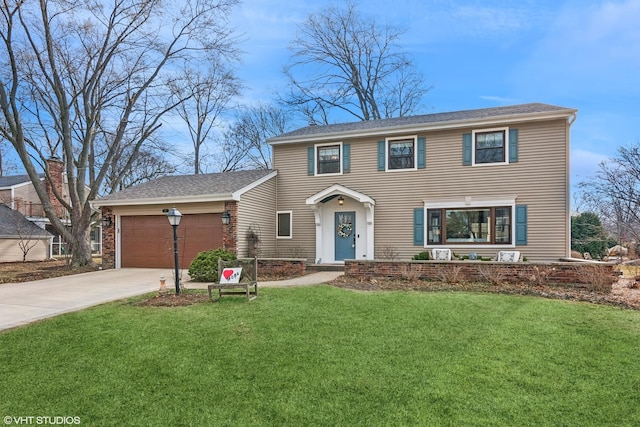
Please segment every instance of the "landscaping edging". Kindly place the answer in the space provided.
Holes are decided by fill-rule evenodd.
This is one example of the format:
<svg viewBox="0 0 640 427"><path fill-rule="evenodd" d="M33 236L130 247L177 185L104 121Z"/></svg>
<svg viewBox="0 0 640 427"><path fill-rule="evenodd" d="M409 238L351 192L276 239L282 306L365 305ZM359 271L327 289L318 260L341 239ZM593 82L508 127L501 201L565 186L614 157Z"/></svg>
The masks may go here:
<svg viewBox="0 0 640 427"><path fill-rule="evenodd" d="M497 284L501 283L518 284L569 286L597 292L610 292L612 284L618 279L614 264L604 263L597 264L591 263L573 263L569 262L543 263L520 262L514 263L474 261L395 261L377 260L367 261L345 260L345 277L361 280L373 277L383 277L393 279L425 280L456 283L463 282L483 282Z"/></svg>

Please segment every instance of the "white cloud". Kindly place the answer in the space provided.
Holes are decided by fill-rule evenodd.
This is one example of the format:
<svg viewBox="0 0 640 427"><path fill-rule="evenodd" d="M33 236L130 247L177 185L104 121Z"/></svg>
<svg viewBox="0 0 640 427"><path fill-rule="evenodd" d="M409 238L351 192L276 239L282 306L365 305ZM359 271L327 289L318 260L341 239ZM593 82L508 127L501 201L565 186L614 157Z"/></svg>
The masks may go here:
<svg viewBox="0 0 640 427"><path fill-rule="evenodd" d="M526 60L514 69L511 81L523 92L529 92L533 89L540 94L540 89L549 94L601 93L606 94L618 93L627 95L640 93L638 78L640 74L640 25L640 1L630 0L615 2L581 2L568 3L548 25L548 30L540 40L534 43Z"/></svg>
<svg viewBox="0 0 640 427"><path fill-rule="evenodd" d="M445 41L449 42L453 39L475 40L480 39L496 39L505 41L509 34L513 34L536 25L543 13L540 8L520 2L509 5L504 2L498 2L494 5L484 1L480 7L474 2L465 3L461 2L452 3L447 1L438 5L426 4L421 13L420 17L423 21L419 26L421 32L426 32L428 41Z"/></svg>
<svg viewBox="0 0 640 427"><path fill-rule="evenodd" d="M522 100L514 98L509 97L495 96L480 96L480 99L491 101L499 105L510 105L524 103Z"/></svg>

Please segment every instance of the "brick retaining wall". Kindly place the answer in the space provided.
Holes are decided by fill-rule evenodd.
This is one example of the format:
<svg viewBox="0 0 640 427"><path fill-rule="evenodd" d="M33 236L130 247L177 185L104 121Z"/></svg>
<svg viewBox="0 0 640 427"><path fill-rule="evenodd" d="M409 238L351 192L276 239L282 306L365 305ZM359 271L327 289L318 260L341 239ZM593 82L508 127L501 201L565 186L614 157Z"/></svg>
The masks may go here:
<svg viewBox="0 0 640 427"><path fill-rule="evenodd" d="M306 259L274 258L258 258L258 275L272 277L276 278L281 277L292 277L301 276L306 273Z"/></svg>
<svg viewBox="0 0 640 427"><path fill-rule="evenodd" d="M614 270L615 264L574 263L568 262L549 263L543 264L539 263L521 262L515 263L471 261L365 261L345 260L345 276L360 279L372 277L400 278L447 282L528 283L534 285L555 285L570 286L608 292L618 276Z"/></svg>

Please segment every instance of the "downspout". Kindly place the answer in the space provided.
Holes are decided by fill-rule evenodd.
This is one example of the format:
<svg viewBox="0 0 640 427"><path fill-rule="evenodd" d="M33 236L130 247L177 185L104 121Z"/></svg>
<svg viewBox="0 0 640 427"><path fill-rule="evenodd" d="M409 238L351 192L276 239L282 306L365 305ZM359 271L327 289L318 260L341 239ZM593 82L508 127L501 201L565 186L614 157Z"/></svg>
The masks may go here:
<svg viewBox="0 0 640 427"><path fill-rule="evenodd" d="M570 151L571 146L570 133L570 128L577 118L577 113L574 112L567 118L566 137L567 142L566 155L567 171L566 176L566 199L567 203L566 220L566 256L571 257L571 196Z"/></svg>

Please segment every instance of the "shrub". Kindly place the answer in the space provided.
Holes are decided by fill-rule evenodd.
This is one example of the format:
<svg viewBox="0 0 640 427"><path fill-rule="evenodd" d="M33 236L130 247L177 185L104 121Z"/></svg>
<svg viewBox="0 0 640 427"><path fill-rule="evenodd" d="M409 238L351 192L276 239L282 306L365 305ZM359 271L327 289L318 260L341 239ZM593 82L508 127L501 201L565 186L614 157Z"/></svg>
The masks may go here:
<svg viewBox="0 0 640 427"><path fill-rule="evenodd" d="M438 274L439 279L442 283L455 284L461 283L463 279L462 271L462 267L459 265L446 265L439 269Z"/></svg>
<svg viewBox="0 0 640 427"><path fill-rule="evenodd" d="M399 253L398 249L392 246L383 246L385 247L381 247L377 248L377 253L379 258L385 260L394 261L399 259Z"/></svg>
<svg viewBox="0 0 640 427"><path fill-rule="evenodd" d="M412 260L430 260L430 252L428 251L423 251L413 256Z"/></svg>
<svg viewBox="0 0 640 427"><path fill-rule="evenodd" d="M218 258L227 261L236 259L235 253L231 252L220 248L218 249L200 252L191 263L188 271L192 280L199 282L214 282L218 281Z"/></svg>

